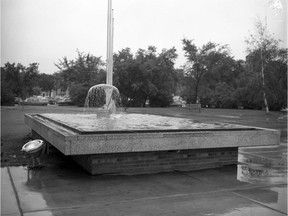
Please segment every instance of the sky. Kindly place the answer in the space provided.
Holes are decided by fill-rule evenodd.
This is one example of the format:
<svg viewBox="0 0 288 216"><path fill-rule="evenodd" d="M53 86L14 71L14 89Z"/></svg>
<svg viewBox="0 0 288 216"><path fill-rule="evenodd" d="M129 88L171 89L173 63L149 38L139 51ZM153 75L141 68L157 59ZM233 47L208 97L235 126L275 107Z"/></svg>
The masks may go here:
<svg viewBox="0 0 288 216"><path fill-rule="evenodd" d="M186 61L183 50L182 38L190 39L199 47L210 41L224 45L228 44L232 55L236 59L245 59L247 46L245 40L251 33L255 32L255 22L258 16L263 22L266 16L268 29L271 34L275 34L275 38L283 41L280 45L287 48L287 0L112 0L112 5L114 12L114 47L113 52L117 53L128 46L134 55L139 48L146 49L151 45L156 47L159 54L163 49L177 48L178 57L175 63L175 68L180 68ZM64 56L71 60L75 59L78 51L88 54L88 53L106 60L107 26L107 18L108 0L1 0L1 66L8 62L20 63L26 67L31 63L39 63L39 72L51 74L58 71L56 65Z"/></svg>

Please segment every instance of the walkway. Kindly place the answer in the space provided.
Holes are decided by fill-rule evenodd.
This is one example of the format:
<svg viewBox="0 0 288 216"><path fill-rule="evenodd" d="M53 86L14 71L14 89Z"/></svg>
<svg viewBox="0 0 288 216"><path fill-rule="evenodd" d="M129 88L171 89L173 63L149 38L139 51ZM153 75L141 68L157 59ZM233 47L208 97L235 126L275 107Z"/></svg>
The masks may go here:
<svg viewBox="0 0 288 216"><path fill-rule="evenodd" d="M240 149L239 160L239 165L207 170L190 172L173 172L147 175L119 176L107 175L91 176L87 174L72 161L55 152L44 159L46 166L40 170L29 171L22 167L9 167L1 168L2 179L1 184L2 191L1 212L3 216L22 215L28 216L77 215L146 215L207 215L241 215L245 216L254 215L268 216L287 215L287 149L285 145L260 148L246 148Z"/></svg>

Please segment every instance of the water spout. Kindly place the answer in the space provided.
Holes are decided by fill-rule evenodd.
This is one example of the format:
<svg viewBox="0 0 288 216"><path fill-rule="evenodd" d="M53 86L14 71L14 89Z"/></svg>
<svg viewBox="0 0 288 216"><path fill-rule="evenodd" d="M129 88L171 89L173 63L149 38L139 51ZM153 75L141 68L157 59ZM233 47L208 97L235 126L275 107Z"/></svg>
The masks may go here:
<svg viewBox="0 0 288 216"><path fill-rule="evenodd" d="M115 113L117 108L118 106L119 108L120 100L120 94L118 89L114 86L107 84L99 84L91 87L88 92L85 102L84 107L87 108L86 111L95 112L97 113L97 116L102 117L108 117L111 113ZM94 109L89 109L92 108Z"/></svg>

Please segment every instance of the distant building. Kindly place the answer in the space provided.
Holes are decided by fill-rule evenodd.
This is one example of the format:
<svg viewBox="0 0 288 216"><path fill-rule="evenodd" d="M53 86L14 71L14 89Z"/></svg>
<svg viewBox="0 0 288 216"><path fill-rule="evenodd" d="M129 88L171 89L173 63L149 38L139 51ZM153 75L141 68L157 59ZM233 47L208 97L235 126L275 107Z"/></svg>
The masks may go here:
<svg viewBox="0 0 288 216"><path fill-rule="evenodd" d="M64 96L69 97L70 93L69 95L69 88L67 88L64 92L62 89L58 88L59 89L53 90L51 92L51 98L55 98L57 96ZM49 97L50 92L48 91L41 91L41 96L44 97Z"/></svg>

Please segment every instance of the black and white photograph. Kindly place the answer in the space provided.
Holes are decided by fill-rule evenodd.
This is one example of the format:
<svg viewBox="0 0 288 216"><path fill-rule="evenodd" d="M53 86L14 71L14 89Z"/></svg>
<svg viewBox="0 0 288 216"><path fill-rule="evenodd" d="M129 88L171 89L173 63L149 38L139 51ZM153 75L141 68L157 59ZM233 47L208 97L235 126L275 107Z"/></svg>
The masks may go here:
<svg viewBox="0 0 288 216"><path fill-rule="evenodd" d="M1 216L8 216L250 216L287 216L287 84L288 30L288 0L101 0L1 0L1 170Z"/></svg>

